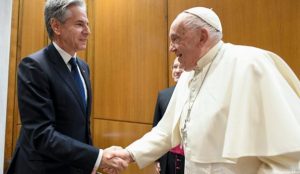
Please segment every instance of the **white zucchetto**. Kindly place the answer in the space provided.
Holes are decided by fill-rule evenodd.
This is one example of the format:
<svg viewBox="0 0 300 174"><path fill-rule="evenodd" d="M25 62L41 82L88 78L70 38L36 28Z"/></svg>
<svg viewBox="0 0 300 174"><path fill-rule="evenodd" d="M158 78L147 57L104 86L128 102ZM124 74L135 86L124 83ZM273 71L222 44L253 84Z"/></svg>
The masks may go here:
<svg viewBox="0 0 300 174"><path fill-rule="evenodd" d="M219 31L222 32L222 26L219 18L216 13L212 10L208 8L202 7L195 7L188 9L183 12L188 13L196 16L200 18L207 23Z"/></svg>

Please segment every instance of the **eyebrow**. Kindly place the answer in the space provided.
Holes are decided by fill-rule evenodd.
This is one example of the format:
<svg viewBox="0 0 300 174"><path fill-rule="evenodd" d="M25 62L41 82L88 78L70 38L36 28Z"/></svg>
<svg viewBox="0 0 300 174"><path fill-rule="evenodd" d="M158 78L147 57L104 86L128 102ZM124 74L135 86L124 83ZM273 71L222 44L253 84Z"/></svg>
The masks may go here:
<svg viewBox="0 0 300 174"><path fill-rule="evenodd" d="M86 21L81 19L79 19L74 22L79 23L83 23L86 24L84 23L89 24L89 21L87 19Z"/></svg>

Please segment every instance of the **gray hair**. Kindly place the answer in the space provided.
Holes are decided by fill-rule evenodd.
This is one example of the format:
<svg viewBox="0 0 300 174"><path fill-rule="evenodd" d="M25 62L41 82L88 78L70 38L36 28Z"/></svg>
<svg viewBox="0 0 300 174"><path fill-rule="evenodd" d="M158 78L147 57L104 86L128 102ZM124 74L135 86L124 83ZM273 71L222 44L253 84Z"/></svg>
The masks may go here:
<svg viewBox="0 0 300 174"><path fill-rule="evenodd" d="M85 9L86 9L86 6L84 0L47 0L44 10L44 17L45 23L49 38L52 40L54 35L54 32L51 27L51 19L55 18L56 19L60 22L63 23L65 22L67 18L67 14L68 8L69 6L74 5L79 6Z"/></svg>
<svg viewBox="0 0 300 174"><path fill-rule="evenodd" d="M194 30L201 28L206 28L209 32L211 34L212 38L217 39L218 41L222 39L223 35L222 32L217 29L199 17L189 13L182 13L184 16L184 20L182 21L184 25L188 27L189 29Z"/></svg>

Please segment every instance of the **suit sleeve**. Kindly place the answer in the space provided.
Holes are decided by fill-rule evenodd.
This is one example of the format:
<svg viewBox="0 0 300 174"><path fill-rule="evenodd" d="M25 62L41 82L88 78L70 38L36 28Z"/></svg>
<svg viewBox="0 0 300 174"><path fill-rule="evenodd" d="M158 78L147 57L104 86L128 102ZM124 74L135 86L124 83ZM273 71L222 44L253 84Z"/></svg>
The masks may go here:
<svg viewBox="0 0 300 174"><path fill-rule="evenodd" d="M37 62L30 58L26 58L19 64L18 75L18 92L19 108L22 125L22 130L26 141L29 141L36 151L42 156L62 162L91 172L98 156L99 150L96 148L76 140L68 136L62 134L55 129L55 109L53 101L51 97L51 89L48 76Z"/></svg>

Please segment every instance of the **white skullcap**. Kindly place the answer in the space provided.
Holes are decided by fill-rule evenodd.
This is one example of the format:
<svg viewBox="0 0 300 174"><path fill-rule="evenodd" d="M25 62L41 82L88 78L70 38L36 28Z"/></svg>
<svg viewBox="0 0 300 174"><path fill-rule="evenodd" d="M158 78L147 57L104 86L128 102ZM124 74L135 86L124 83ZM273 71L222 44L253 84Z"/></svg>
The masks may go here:
<svg viewBox="0 0 300 174"><path fill-rule="evenodd" d="M191 8L184 11L185 13L189 13L196 16L200 18L207 23L219 31L222 32L222 26L219 18L216 13L212 10L208 8L202 7L193 7L195 8Z"/></svg>

